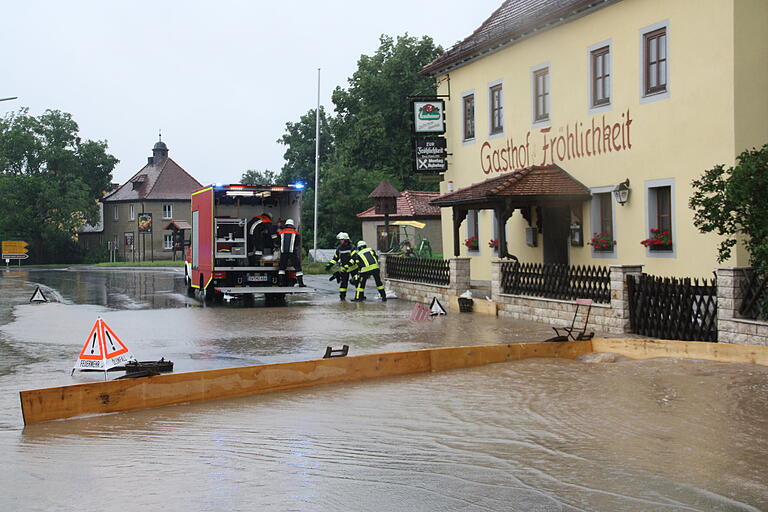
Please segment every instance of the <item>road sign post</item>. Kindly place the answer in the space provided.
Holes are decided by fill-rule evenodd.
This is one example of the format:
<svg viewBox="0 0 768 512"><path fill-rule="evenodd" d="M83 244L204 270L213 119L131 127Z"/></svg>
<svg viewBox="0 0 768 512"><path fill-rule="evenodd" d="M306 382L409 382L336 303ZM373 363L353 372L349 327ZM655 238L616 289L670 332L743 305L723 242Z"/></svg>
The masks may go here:
<svg viewBox="0 0 768 512"><path fill-rule="evenodd" d="M29 258L27 247L28 243L24 241L2 241L1 248L1 257L6 260L6 265L8 266L10 260L13 259L19 260L19 265L21 264L20 260Z"/></svg>

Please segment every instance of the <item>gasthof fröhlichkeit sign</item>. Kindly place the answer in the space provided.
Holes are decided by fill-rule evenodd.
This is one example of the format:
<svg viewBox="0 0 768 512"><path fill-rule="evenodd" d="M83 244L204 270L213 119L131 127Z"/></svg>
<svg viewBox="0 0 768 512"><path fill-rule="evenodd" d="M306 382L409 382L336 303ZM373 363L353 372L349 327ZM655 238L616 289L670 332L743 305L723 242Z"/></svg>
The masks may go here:
<svg viewBox="0 0 768 512"><path fill-rule="evenodd" d="M24 241L2 241L2 259L10 260L11 259L28 259L27 249L28 243Z"/></svg>
<svg viewBox="0 0 768 512"><path fill-rule="evenodd" d="M414 154L413 161L414 165L413 169L415 173L435 173L447 171L447 163L446 158L447 154L446 145L446 140L441 137L416 137L414 145Z"/></svg>
<svg viewBox="0 0 768 512"><path fill-rule="evenodd" d="M435 99L433 100L416 100L412 101L412 108L414 127L414 133L419 134L423 133L440 134L445 133L445 101Z"/></svg>

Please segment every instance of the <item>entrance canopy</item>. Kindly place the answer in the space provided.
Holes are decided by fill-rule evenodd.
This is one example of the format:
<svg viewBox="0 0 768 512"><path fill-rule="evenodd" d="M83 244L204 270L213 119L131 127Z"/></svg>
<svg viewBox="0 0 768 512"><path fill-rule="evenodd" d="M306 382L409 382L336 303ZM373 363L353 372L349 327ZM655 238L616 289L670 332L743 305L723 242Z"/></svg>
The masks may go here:
<svg viewBox="0 0 768 512"><path fill-rule="evenodd" d="M444 195L429 203L435 206L453 208L454 255L459 257L459 228L469 210L493 209L495 213L499 237L499 257L508 256L504 226L515 209L521 209L526 219L530 222L530 209L548 206L568 206L581 203L591 198L591 193L587 187L557 165L552 164L545 166L534 166L506 173Z"/></svg>

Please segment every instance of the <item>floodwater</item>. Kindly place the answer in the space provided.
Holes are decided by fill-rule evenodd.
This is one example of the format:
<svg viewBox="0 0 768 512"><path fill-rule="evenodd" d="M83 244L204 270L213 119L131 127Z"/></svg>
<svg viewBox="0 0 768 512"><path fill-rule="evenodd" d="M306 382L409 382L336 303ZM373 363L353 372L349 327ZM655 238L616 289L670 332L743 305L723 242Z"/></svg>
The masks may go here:
<svg viewBox="0 0 768 512"><path fill-rule="evenodd" d="M170 358L177 372L319 358L329 346L350 345L350 354L461 345L535 341L551 336L547 326L456 312L421 324L408 321L412 303L397 300L339 304L333 285L322 276L307 276L319 293L290 299L284 308L242 307L235 303L206 308L183 294L183 274L177 270L42 270L0 271L0 506L0 510L338 511L768 511L768 367L681 360L634 361L607 357L583 361L534 359L424 375L409 376L23 426L17 391L104 379L101 373L70 374L72 364L96 318L101 315L139 359ZM27 303L38 283L52 303Z"/></svg>

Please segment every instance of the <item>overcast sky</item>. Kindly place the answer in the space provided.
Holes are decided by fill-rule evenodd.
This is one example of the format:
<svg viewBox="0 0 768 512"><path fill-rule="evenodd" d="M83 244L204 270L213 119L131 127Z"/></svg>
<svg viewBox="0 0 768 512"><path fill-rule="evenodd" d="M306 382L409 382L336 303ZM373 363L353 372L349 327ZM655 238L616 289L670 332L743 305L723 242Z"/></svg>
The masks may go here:
<svg viewBox="0 0 768 512"><path fill-rule="evenodd" d="M285 147L275 142L284 134L286 121L294 121L317 104L317 68L321 68L320 103L332 112L331 94L336 85L345 88L361 54L372 55L378 47L380 34L430 36L445 49L470 34L501 4L503 0L386 0L382 2L318 0L270 2L244 1L47 1L6 1L1 9L3 23L0 32L0 97L19 96L18 100L0 102L0 116L26 106L34 116L52 108L71 113L84 139L107 140L110 152L120 160L113 179L122 184L145 164L160 130L172 158L202 183L236 183L246 169L281 169Z"/></svg>

